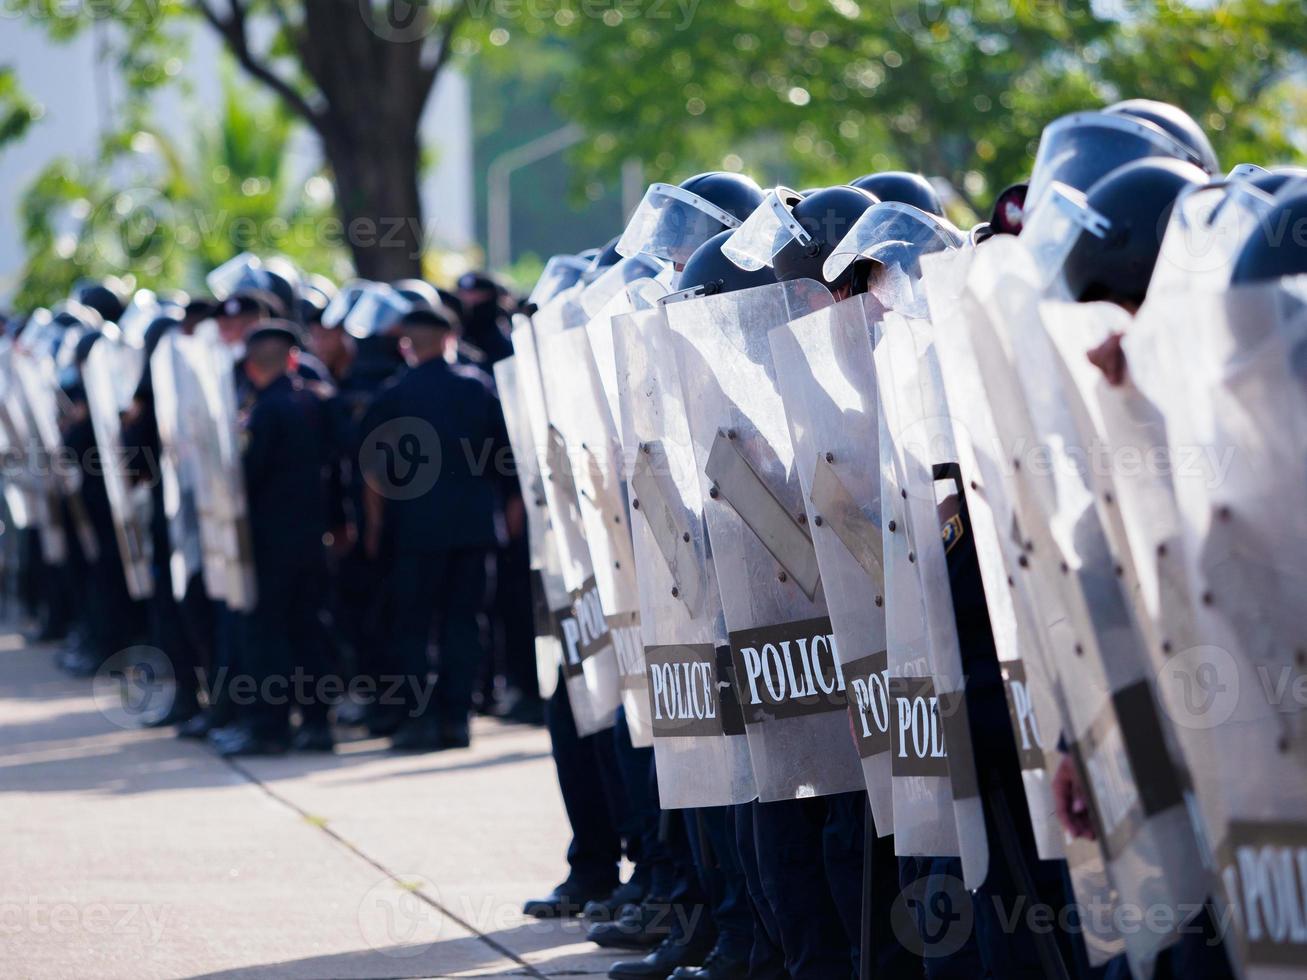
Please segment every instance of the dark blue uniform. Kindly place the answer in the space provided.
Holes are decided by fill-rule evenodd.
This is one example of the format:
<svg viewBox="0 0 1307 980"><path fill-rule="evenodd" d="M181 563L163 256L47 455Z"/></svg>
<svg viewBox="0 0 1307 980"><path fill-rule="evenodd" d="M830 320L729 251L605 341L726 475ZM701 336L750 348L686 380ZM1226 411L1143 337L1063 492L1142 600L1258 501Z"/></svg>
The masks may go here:
<svg viewBox="0 0 1307 980"><path fill-rule="evenodd" d="M323 538L326 528L324 473L330 454L327 421L320 399L290 377L283 375L255 394L244 428L243 462L257 586L257 606L248 618L244 649L249 673L262 683L271 680L286 696L281 704L262 703L251 722L258 735L267 738L284 737L288 722L292 674L297 666L313 676L321 666L326 643L318 615L325 574ZM306 714L322 710L321 706L305 704Z"/></svg>
<svg viewBox="0 0 1307 980"><path fill-rule="evenodd" d="M497 394L485 374L435 358L410 369L381 391L364 421L361 454L370 486L385 499L381 547L390 560L392 616L389 651L399 672L406 676L405 692L414 718L432 708L437 715L423 719L457 738L466 738L467 715L483 653L480 618L486 604L487 566L500 539L501 486L511 476L503 469L508 452L506 428ZM434 616L439 625L439 672L433 702L424 702L416 693L424 688L428 669L427 647Z"/></svg>

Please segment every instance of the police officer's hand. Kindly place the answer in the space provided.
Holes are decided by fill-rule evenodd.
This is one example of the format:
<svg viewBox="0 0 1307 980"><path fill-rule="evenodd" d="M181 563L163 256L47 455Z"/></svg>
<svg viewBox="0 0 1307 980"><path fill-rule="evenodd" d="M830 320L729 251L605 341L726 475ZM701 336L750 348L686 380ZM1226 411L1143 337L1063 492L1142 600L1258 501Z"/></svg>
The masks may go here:
<svg viewBox="0 0 1307 980"><path fill-rule="evenodd" d="M1123 334L1114 332L1098 346L1087 352L1087 357L1103 374L1108 383L1114 387L1122 385L1125 381L1127 372L1127 360L1121 344Z"/></svg>
<svg viewBox="0 0 1307 980"><path fill-rule="evenodd" d="M509 539L515 541L521 538L526 530L526 514L523 499L519 496L514 495L505 501L505 522Z"/></svg>
<svg viewBox="0 0 1307 980"><path fill-rule="evenodd" d="M1053 793L1058 818L1065 831L1073 838L1095 841L1096 835L1090 818L1087 796L1077 768L1069 756L1064 755L1054 776Z"/></svg>

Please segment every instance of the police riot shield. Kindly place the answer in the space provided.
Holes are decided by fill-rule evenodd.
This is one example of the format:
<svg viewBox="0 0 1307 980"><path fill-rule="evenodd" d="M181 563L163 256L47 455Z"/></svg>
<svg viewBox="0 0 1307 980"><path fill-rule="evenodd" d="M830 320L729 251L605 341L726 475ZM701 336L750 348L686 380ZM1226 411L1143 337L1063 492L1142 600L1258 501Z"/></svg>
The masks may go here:
<svg viewBox="0 0 1307 980"><path fill-rule="evenodd" d="M512 339L518 363L519 389L526 405L532 441L540 464L544 496L559 561L559 572L568 596L568 608L556 610L562 658L561 664L578 733L585 736L612 726L621 696L616 655L604 616L585 535L573 466L563 435L551 421L537 351L535 323L523 317L513 329Z"/></svg>
<svg viewBox="0 0 1307 980"><path fill-rule="evenodd" d="M571 607L564 585L549 522L538 453L531 437L531 429L518 372L518 362L515 355L496 362L494 372L524 503L532 582L537 670L542 696L549 697L555 688L561 659L557 615Z"/></svg>
<svg viewBox="0 0 1307 980"><path fill-rule="evenodd" d="M950 414L974 541L1007 699L1037 851L1044 860L1066 859L1073 895L1080 909L1086 953L1091 965L1099 966L1123 952L1124 946L1115 918L1115 898L1100 848L1094 842L1066 838L1057 819L1051 781L1061 759L1057 746L1063 715L1056 680L1050 669L1045 637L1060 628L1064 618L1056 607L1036 606L1019 576L1025 541L1008 489L1008 458L998 436L972 345L970 322L961 291L974 256L973 249L923 259L924 281L936 330L936 347L950 403L967 406Z"/></svg>
<svg viewBox="0 0 1307 980"><path fill-rule="evenodd" d="M703 501L690 433L690 422L671 337L662 308L653 308L616 317L613 334L622 436L626 452L633 543L638 569L641 635L647 671L660 804L665 808L729 805L751 801L757 794L726 627L704 520Z"/></svg>
<svg viewBox="0 0 1307 980"><path fill-rule="evenodd" d="M949 416L933 344L931 321L888 312L882 320L874 357L882 410L886 416L889 441L880 451L899 479L899 499L894 507L900 518L896 532L909 548L904 572L915 576L924 619L926 646L926 675L910 684L895 682L897 752L893 757L928 780L941 771L947 782L933 789L936 799L951 800L965 883L972 889L983 883L988 869L988 843L967 711L964 670L946 556L967 531L960 505L960 481Z"/></svg>
<svg viewBox="0 0 1307 980"><path fill-rule="evenodd" d="M1234 180L1184 189L1174 204L1164 232L1158 257L1149 285L1150 294L1194 288L1204 290L1217 290L1225 286L1240 248L1274 205L1274 199L1246 180Z"/></svg>
<svg viewBox="0 0 1307 980"><path fill-rule="evenodd" d="M206 553L202 543L202 526L197 505L200 479L195 456L199 444L193 441L192 413L188 407L199 400L199 386L190 371L188 361L178 347L179 332L164 333L151 356L150 364L154 409L160 437L161 456L158 462L164 509L169 531L169 574L173 599L183 601L191 579L204 571ZM206 590L211 597L219 598L216 583L209 582L213 575L206 575Z"/></svg>
<svg viewBox="0 0 1307 980"><path fill-rule="evenodd" d="M1301 544L1307 537L1301 462L1307 457L1307 308L1302 281L1287 280L1231 289L1206 303L1172 297L1185 314L1182 328L1154 338L1155 363L1140 376L1164 412L1193 611L1196 648L1178 652L1171 715L1177 726L1210 731L1209 753L1195 768L1195 781L1209 820L1224 898L1234 910L1236 957L1249 977L1297 976L1307 965L1303 926L1303 868L1307 866L1307 783L1303 778L1307 739L1301 690L1304 667L1301 615L1307 568ZM1206 449L1207 460L1179 463L1194 445Z"/></svg>
<svg viewBox="0 0 1307 980"><path fill-rule="evenodd" d="M249 525L245 505L243 474L239 453L232 358L226 347L202 325L195 335L187 336L172 332L162 339L158 349L170 353L157 356L156 365L167 361L173 372L171 391L176 394L175 411L177 425L173 444L164 443L164 451L174 459L181 487L193 486L201 542L204 582L207 594L236 611L250 611L257 602ZM179 572L174 567L174 590L177 594Z"/></svg>
<svg viewBox="0 0 1307 980"><path fill-rule="evenodd" d="M36 465L37 439L31 430L21 388L15 375L12 363L15 353L12 341L8 338L0 338L0 438L6 463L3 479L3 492L9 520L16 529L39 529L49 520L44 510L49 502Z"/></svg>
<svg viewBox="0 0 1307 980"><path fill-rule="evenodd" d="M154 594L152 540L150 534L151 500L148 480L139 480L123 446L122 416L131 403L145 365L144 352L106 333L92 346L82 367L82 377L95 438L100 454L101 469L114 526L115 537L129 595L134 599L146 599Z"/></svg>
<svg viewBox="0 0 1307 980"><path fill-rule="evenodd" d="M880 302L864 294L821 309L772 329L770 339L778 385L783 399L813 541L846 688L849 713L877 832L881 837L894 831L891 767L892 716L889 696L879 458L879 413L871 343L872 329L882 313Z"/></svg>
<svg viewBox="0 0 1307 980"><path fill-rule="evenodd" d="M657 278L640 278L629 283L610 298L595 316L588 321L585 328L611 416L614 421L617 435L621 437L619 397L617 387L613 332L615 328L614 319L635 309L647 308L655 304L658 298L667 293L667 286Z"/></svg>
<svg viewBox="0 0 1307 980"><path fill-rule="evenodd" d="M1000 664L1031 824L1039 855L1047 861L1066 857L1062 830L1056 819L1051 780L1059 760L1056 744L1061 722L1033 612L1010 584L1016 556L1010 547L1015 518L1003 485L1003 459L972 352L970 334L958 300L975 251L969 249L923 258L923 280L935 329L934 344L949 404L966 408L948 412L973 539L982 578L997 657Z"/></svg>
<svg viewBox="0 0 1307 980"><path fill-rule="evenodd" d="M649 694L639 629L639 597L621 461L621 446L585 329L573 329L538 339L537 350L551 422L570 461L584 535L596 587L619 672L622 700L632 743L638 747L652 746Z"/></svg>
<svg viewBox="0 0 1307 980"><path fill-rule="evenodd" d="M39 509L42 552L45 561L51 564L62 564L67 560L68 544L63 502L77 500L80 504L81 460L70 459L64 451L60 429L60 401L52 355L49 351L33 347L25 349L21 344L10 361L30 439L29 457L42 503ZM98 549L93 535L81 534L79 540L89 561L96 560Z"/></svg>
<svg viewBox="0 0 1307 980"><path fill-rule="evenodd" d="M760 800L768 801L859 790L864 784L858 753L850 730L844 681L834 641L768 337L769 329L833 303L828 290L813 281L801 280L666 304L665 313L673 333L710 540Z"/></svg>
<svg viewBox="0 0 1307 980"><path fill-rule="evenodd" d="M1048 636L1048 647L1062 697L1064 732L1090 799L1090 812L1120 907L1131 909L1165 908L1171 920L1167 927L1126 934L1126 953L1135 969L1146 973L1157 953L1175 940L1184 920L1198 910L1210 884L1200 857L1184 792L1185 781L1156 702L1140 633L1124 595L1118 569L1099 521L1049 342L1039 319L1039 276L1019 243L997 240L978 251L967 280L977 308L993 314L975 317L973 345L999 435L1011 464L1011 491L1026 540L1018 574L1038 606L1065 612L1064 624Z"/></svg>

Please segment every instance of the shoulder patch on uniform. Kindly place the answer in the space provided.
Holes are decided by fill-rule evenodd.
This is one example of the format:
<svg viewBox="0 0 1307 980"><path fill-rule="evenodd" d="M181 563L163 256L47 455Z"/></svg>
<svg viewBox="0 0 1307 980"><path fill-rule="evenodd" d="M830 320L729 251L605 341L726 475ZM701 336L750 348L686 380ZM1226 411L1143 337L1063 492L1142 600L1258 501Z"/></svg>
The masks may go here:
<svg viewBox="0 0 1307 980"><path fill-rule="evenodd" d="M960 515L955 514L946 521L941 527L941 537L944 544L946 555L961 540L965 532L963 523Z"/></svg>

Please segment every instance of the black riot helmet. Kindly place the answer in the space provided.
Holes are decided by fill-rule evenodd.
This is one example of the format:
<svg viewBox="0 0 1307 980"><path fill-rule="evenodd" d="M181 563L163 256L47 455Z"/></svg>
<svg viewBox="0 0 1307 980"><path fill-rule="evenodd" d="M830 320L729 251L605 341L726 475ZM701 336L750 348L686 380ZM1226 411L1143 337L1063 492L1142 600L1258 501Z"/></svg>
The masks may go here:
<svg viewBox="0 0 1307 980"><path fill-rule="evenodd" d="M1107 300L1134 308L1143 302L1160 251L1162 238L1175 202L1183 190L1208 184L1208 175L1196 165L1174 159L1148 158L1121 166L1096 182L1086 194L1088 206L1097 217L1094 230L1081 230L1064 263L1065 280L1073 299L1084 302Z"/></svg>
<svg viewBox="0 0 1307 980"><path fill-rule="evenodd" d="M412 304L434 309L441 304L441 295L434 286L422 279L404 279L391 283L392 288Z"/></svg>
<svg viewBox="0 0 1307 980"><path fill-rule="evenodd" d="M79 303L96 311L104 321L116 321L122 316L130 297L130 292L121 281L115 277L107 277L102 280L81 280L74 286L71 298Z"/></svg>
<svg viewBox="0 0 1307 980"><path fill-rule="evenodd" d="M943 206L934 188L926 178L919 174L903 171L884 171L861 177L851 182L851 186L867 191L881 201L891 201L910 205L924 212L938 216L944 216Z"/></svg>
<svg viewBox="0 0 1307 980"><path fill-rule="evenodd" d="M724 254L743 269L754 270L770 265L779 281L807 278L824 283L834 291L852 282L853 270L848 268L834 281L827 281L822 272L824 262L865 211L879 201L866 191L844 185L822 188L805 197L783 186L773 189L746 222L734 232L723 248Z"/></svg>
<svg viewBox="0 0 1307 980"><path fill-rule="evenodd" d="M627 257L644 254L679 265L684 264L698 247L721 231L739 227L762 201L764 193L754 180L744 175L726 172L709 172L689 178L678 186L662 183L651 183L617 245L618 252Z"/></svg>
<svg viewBox="0 0 1307 980"><path fill-rule="evenodd" d="M597 251L582 277L582 281L588 284L592 282L607 269L619 262L623 257L617 249L619 238L615 237Z"/></svg>
<svg viewBox="0 0 1307 980"><path fill-rule="evenodd" d="M1279 203L1260 220L1242 246L1232 272L1231 283L1237 285L1259 282L1307 273L1307 196L1305 192L1287 198Z"/></svg>
<svg viewBox="0 0 1307 980"><path fill-rule="evenodd" d="M794 206L791 214L811 239L807 244L799 240L790 241L775 255L773 266L777 280L784 281L807 278L822 282L833 290L846 286L853 275L852 268L847 269L834 281L826 281L821 270L827 258L865 211L878 202L876 197L861 189L841 185L822 189L804 198Z"/></svg>
<svg viewBox="0 0 1307 980"><path fill-rule="evenodd" d="M696 297L722 294L772 284L777 281L774 271L767 266L754 270L744 270L722 254L722 246L731 238L731 230L724 230L700 246L688 259L678 279L678 291L663 299L663 303Z"/></svg>
<svg viewBox="0 0 1307 980"><path fill-rule="evenodd" d="M1274 167L1265 173L1249 179L1250 183L1271 196L1276 196L1287 186L1291 183L1307 180L1307 169L1293 166Z"/></svg>
<svg viewBox="0 0 1307 980"><path fill-rule="evenodd" d="M1119 101L1103 110L1110 114L1124 114L1153 123L1192 151L1195 162L1210 175L1216 174L1220 168L1217 157L1206 134L1193 117L1179 107L1160 101L1141 98Z"/></svg>

